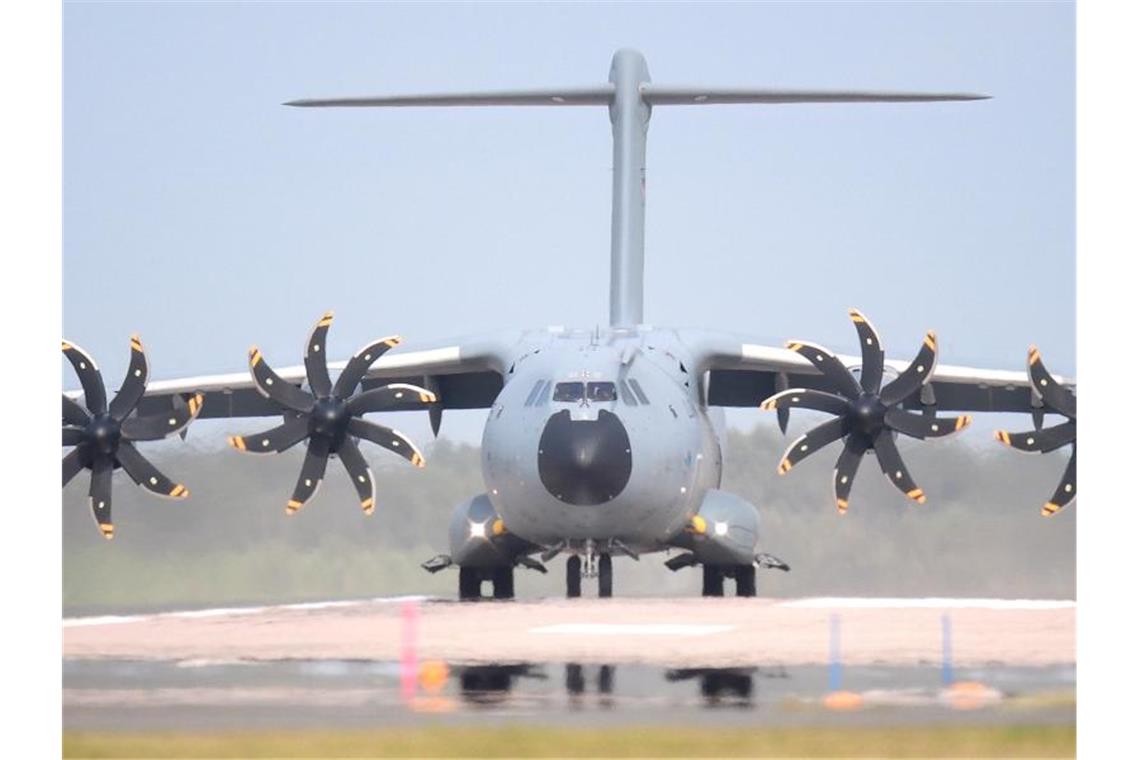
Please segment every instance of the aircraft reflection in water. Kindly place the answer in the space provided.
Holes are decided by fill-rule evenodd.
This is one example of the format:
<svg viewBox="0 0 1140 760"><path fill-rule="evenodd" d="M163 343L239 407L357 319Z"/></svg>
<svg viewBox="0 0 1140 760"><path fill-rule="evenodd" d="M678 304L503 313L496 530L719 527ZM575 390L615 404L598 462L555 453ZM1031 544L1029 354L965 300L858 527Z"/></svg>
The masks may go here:
<svg viewBox="0 0 1140 760"><path fill-rule="evenodd" d="M534 665L522 663L460 666L456 669L462 698L468 704L486 706L502 705L509 700L518 679L548 680L548 675ZM690 680L697 681L699 694L708 707L734 706L747 707L752 705L753 681L758 668L709 668L677 669L665 671L664 678L669 683ZM586 705L586 698L592 694L598 695L596 706L607 709L613 707L616 669L614 665L586 665L578 663L566 663L564 685L572 709L579 709Z"/></svg>
<svg viewBox="0 0 1140 760"><path fill-rule="evenodd" d="M465 702L476 705L496 705L506 700L512 690L514 680L520 678L547 679L546 675L529 664L495 664L463 666L458 668L460 691Z"/></svg>
<svg viewBox="0 0 1140 760"><path fill-rule="evenodd" d="M753 677L758 668L707 668L670 670L665 673L666 680L672 682L693 679L698 679L700 684L700 692L708 706L735 706L746 707L752 705Z"/></svg>

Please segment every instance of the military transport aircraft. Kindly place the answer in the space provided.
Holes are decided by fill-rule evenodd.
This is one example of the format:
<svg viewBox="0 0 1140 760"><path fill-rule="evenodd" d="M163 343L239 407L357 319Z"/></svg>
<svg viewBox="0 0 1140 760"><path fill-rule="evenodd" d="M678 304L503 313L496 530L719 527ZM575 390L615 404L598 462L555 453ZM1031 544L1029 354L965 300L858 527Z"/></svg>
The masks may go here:
<svg viewBox="0 0 1140 760"><path fill-rule="evenodd" d="M886 360L879 334L860 311L848 312L860 339L861 356L842 356L803 340L772 348L722 331L649 327L642 320L646 136L652 110L673 105L958 101L983 99L973 94L675 87L652 84L642 54L622 49L613 56L608 84L580 88L300 100L286 104L298 107L513 106L604 106L614 129L610 326L596 329L530 329L482 335L403 350L396 336L380 337L344 361L329 361L324 348L333 313L322 315L307 341L303 365L274 371L257 347L249 351L249 372L148 383L148 363L140 340L132 338L129 374L110 404L94 359L72 343L62 344L83 388L63 395L63 445L75 447L63 459L64 485L83 468L90 469L90 506L104 536L112 538L111 473L120 466L139 486L163 497L186 498L189 490L154 469L134 444L181 432L195 417L283 417L283 422L263 433L229 438L231 446L246 453L275 453L305 442L308 450L286 511L295 513L317 493L330 458L338 458L355 486L364 513L373 512L376 486L359 441L368 441L423 467L424 458L413 442L399 432L364 419L371 412L426 409L437 434L444 409L488 409L481 454L486 491L457 506L449 528L450 552L423 563L430 572L457 566L460 599L481 599L482 583L491 581L494 598L512 598L515 567L545 570L544 562L565 553L567 596L579 597L583 578L596 578L600 597L613 594L612 558L676 549L667 567L701 566L704 595L723 596L725 578L733 579L737 596L755 595L757 568L787 566L757 549L761 539L756 506L722 489L722 407L758 406L775 411L784 430L792 408L819 410L835 416L792 442L777 463L781 474L832 442L843 441L834 473L834 504L844 513L859 464L872 450L883 473L906 497L920 504L927 498L903 462L895 442L898 433L917 439L942 438L968 426L971 412L1029 412L1035 422L1030 433L998 433L999 441L1023 451L1047 452L1071 443L1073 456L1043 514L1053 514L1076 497L1075 382L1050 375L1035 348L1029 351L1028 373L939 365L937 337L929 331L911 362ZM1064 416L1065 422L1042 430L1046 412Z"/></svg>

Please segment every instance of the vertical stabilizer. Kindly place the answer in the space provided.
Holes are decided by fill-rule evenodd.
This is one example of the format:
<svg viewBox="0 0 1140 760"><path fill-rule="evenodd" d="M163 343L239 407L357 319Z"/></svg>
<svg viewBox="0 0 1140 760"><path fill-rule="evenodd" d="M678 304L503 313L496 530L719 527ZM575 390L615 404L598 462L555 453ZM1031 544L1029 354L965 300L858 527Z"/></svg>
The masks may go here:
<svg viewBox="0 0 1140 760"><path fill-rule="evenodd" d="M614 54L609 79L614 87L613 99L609 106L613 135L613 179L611 249L610 324L614 326L635 326L643 321L646 141L651 109L641 96L641 86L650 81L647 63L638 51L623 49Z"/></svg>

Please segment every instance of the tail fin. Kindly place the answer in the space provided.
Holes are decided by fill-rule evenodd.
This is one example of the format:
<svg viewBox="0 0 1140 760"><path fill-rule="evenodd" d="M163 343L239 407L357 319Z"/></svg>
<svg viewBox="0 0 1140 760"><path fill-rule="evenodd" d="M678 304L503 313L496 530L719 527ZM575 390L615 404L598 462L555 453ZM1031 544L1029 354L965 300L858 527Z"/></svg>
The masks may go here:
<svg viewBox="0 0 1140 760"><path fill-rule="evenodd" d="M299 107L530 106L608 106L613 129L614 149L612 213L610 323L614 326L634 326L643 322L644 223L645 188L645 145L651 109L656 106L673 105L835 103L897 103L982 100L990 96L970 93L951 93L656 86L651 83L645 58L636 50L622 49L614 53L608 83L594 86L539 89L293 100L284 105Z"/></svg>

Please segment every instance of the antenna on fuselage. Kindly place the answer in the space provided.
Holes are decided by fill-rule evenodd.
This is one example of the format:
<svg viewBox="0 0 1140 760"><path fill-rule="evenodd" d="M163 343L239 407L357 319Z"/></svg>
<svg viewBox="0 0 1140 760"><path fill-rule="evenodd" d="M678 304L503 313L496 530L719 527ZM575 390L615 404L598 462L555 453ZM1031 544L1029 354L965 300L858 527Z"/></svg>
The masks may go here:
<svg viewBox="0 0 1140 760"><path fill-rule="evenodd" d="M560 106L607 105L613 132L613 177L611 249L610 326L629 327L643 323L645 186L646 138L652 107L664 105L914 102L980 100L990 96L966 93L950 93L661 86L651 84L645 56L634 49L620 49L612 57L608 83L594 86L539 89L293 100L284 105L304 107L513 106Z"/></svg>

